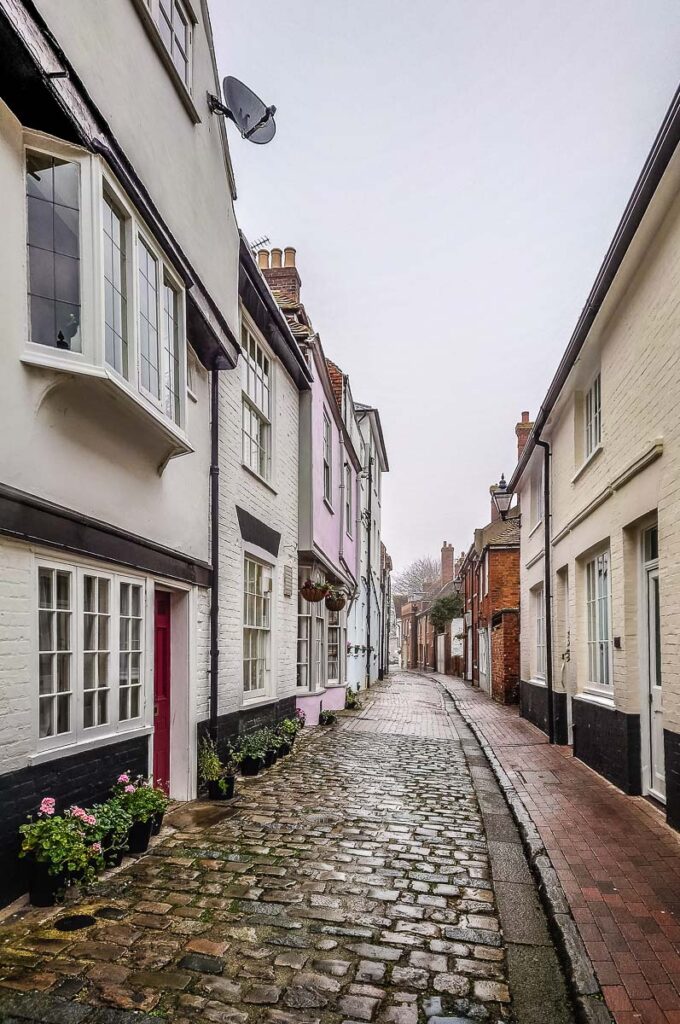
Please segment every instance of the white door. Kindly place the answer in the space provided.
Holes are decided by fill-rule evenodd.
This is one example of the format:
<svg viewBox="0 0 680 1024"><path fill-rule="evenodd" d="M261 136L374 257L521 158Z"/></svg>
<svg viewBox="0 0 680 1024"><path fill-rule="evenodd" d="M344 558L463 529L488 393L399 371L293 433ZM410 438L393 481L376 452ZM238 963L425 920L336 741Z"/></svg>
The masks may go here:
<svg viewBox="0 0 680 1024"><path fill-rule="evenodd" d="M472 678L473 648L473 637L472 628L467 628L466 661L466 680L470 682Z"/></svg>
<svg viewBox="0 0 680 1024"><path fill-rule="evenodd" d="M445 673L445 647L446 637L443 633L437 635L437 662L436 669L438 673Z"/></svg>
<svg viewBox="0 0 680 1024"><path fill-rule="evenodd" d="M478 634L479 650L479 685L480 689L488 693L490 689L489 645L488 638L488 633L486 629L480 629Z"/></svg>
<svg viewBox="0 0 680 1024"><path fill-rule="evenodd" d="M650 766L649 791L665 803L666 791L663 726L660 626L659 579L658 568L646 569L647 637L647 662L648 666Z"/></svg>

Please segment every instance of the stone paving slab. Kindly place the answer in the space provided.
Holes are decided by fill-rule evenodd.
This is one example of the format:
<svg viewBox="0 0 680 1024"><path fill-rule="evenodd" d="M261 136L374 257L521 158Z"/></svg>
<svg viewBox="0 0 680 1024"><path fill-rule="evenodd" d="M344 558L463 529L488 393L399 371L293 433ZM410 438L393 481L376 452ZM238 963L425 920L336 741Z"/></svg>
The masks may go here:
<svg viewBox="0 0 680 1024"><path fill-rule="evenodd" d="M644 798L627 796L572 756L571 747L551 746L543 733L517 715L517 709L497 705L484 694L451 677L433 676L445 687L465 714L471 716L515 793L528 822L536 830L538 852L546 855L567 901L578 940L586 948L607 1006L617 1024L680 1024L680 836L666 824L662 813Z"/></svg>
<svg viewBox="0 0 680 1024"><path fill-rule="evenodd" d="M493 891L483 821L466 755L474 739L464 723L449 715L450 705L434 682L400 675L379 688L359 714L342 716L339 727L317 730L288 758L259 778L240 781L234 811L222 820L198 824L190 817L149 852L68 905L68 913L92 913L96 922L82 932L60 933L53 926L66 910L25 909L0 924L0 1018L74 1024L144 1024L164 1018L180 1024L209 1021L218 1024L353 1024L421 1024L425 1021L507 1021L512 1019L505 944Z"/></svg>

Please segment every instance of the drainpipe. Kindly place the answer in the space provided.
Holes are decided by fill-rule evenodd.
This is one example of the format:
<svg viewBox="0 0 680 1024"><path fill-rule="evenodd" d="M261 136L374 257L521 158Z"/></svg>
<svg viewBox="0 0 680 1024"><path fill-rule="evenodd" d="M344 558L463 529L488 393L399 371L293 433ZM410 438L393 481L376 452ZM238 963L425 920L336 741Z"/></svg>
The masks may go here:
<svg viewBox="0 0 680 1024"><path fill-rule="evenodd" d="M544 492L543 496L544 508L543 512L544 526L544 590L545 610L544 614L545 626L546 654L546 674L548 717L548 736L550 745L555 743L555 731L553 697L552 621L551 612L552 607L551 596L551 548L550 525L551 521L550 494L550 461L551 457L550 444L538 438L535 443L543 449L543 486Z"/></svg>
<svg viewBox="0 0 680 1024"><path fill-rule="evenodd" d="M372 552L372 474L373 458L369 454L368 481L368 529L367 552L367 646L366 660L367 678L367 687L370 687L371 639L371 608L372 574L371 558Z"/></svg>
<svg viewBox="0 0 680 1024"><path fill-rule="evenodd" d="M218 629L219 625L219 443L219 371L214 367L211 372L211 454L210 477L211 482L210 499L211 528L212 584L210 624L210 700L209 727L212 740L217 741L218 681L219 649Z"/></svg>
<svg viewBox="0 0 680 1024"><path fill-rule="evenodd" d="M385 640L385 599L386 593L385 584L385 580L381 569L381 599L382 603L381 612L381 628L379 654L379 665L378 676L381 681L384 677L384 662Z"/></svg>

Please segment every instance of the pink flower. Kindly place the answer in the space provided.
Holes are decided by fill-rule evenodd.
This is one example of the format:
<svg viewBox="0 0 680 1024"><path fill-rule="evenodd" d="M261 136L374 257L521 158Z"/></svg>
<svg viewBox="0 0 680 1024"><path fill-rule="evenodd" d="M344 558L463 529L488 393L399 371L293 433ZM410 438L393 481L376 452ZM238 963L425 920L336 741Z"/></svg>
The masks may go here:
<svg viewBox="0 0 680 1024"><path fill-rule="evenodd" d="M80 807L75 805L70 808L70 815L79 819L84 819L86 816L86 811Z"/></svg>
<svg viewBox="0 0 680 1024"><path fill-rule="evenodd" d="M55 799L50 797L45 797L41 802L40 806L39 813L49 816L53 815L55 811Z"/></svg>
<svg viewBox="0 0 680 1024"><path fill-rule="evenodd" d="M126 793L134 793L136 788L132 785L126 785L124 791Z"/></svg>
<svg viewBox="0 0 680 1024"><path fill-rule="evenodd" d="M118 783L128 783L130 782L130 778L128 774L126 773L122 773L118 778Z"/></svg>
<svg viewBox="0 0 680 1024"><path fill-rule="evenodd" d="M97 854L101 854L102 850L101 843L97 842L96 842L92 844L91 848L92 852L96 853Z"/></svg>
<svg viewBox="0 0 680 1024"><path fill-rule="evenodd" d="M95 816L87 814L83 814L81 820L87 825L92 826L96 825L96 820Z"/></svg>

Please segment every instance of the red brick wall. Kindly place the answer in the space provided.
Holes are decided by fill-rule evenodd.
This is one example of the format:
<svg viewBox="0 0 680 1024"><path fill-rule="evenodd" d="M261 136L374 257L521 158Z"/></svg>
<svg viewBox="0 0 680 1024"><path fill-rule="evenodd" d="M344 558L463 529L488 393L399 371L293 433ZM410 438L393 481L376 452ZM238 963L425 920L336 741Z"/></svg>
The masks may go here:
<svg viewBox="0 0 680 1024"><path fill-rule="evenodd" d="M504 704L517 703L519 694L519 612L515 609L507 609L500 614L500 620L492 627L491 648L492 682L492 695L494 700Z"/></svg>

